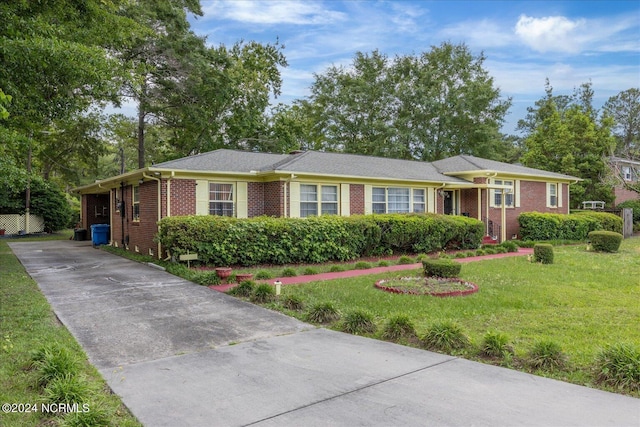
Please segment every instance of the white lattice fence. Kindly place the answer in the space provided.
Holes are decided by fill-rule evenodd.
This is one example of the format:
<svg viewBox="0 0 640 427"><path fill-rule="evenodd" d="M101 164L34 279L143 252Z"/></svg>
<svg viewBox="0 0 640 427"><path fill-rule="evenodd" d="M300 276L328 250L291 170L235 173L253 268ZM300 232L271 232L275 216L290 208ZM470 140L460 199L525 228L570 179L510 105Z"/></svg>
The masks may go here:
<svg viewBox="0 0 640 427"><path fill-rule="evenodd" d="M21 232L28 233L38 233L44 231L44 219L35 215L29 215L28 225L26 219L26 215L10 214L0 215L0 230L4 229L6 235L17 234Z"/></svg>

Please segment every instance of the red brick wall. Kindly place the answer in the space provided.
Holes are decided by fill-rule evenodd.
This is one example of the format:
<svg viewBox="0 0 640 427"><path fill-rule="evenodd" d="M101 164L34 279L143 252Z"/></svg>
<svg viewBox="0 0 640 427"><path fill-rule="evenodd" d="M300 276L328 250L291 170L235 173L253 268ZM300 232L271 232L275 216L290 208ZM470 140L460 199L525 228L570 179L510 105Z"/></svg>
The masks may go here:
<svg viewBox="0 0 640 427"><path fill-rule="evenodd" d="M158 181L147 181L140 185L140 217L139 221L133 221L132 196L132 186L127 186L121 190L121 196L125 206L125 214L124 218L118 213L114 212L113 222L111 226L111 235L113 240L121 247L128 244L129 251L134 251L137 245L139 253L145 254L149 254L149 248L153 251L154 256L158 256L157 251L157 244L152 240L157 232L158 208L157 202L158 188Z"/></svg>
<svg viewBox="0 0 640 427"><path fill-rule="evenodd" d="M192 215L196 214L196 184L195 180L189 179L173 179L171 182L171 216Z"/></svg>
<svg viewBox="0 0 640 427"><path fill-rule="evenodd" d="M360 184L350 184L350 215L361 215L365 213L365 196L364 185Z"/></svg>
<svg viewBox="0 0 640 427"><path fill-rule="evenodd" d="M82 219L81 223L82 227L88 230L87 238L90 238L90 227L94 224L109 224L110 216L110 198L109 194L88 194L82 196L82 203L81 207L82 211Z"/></svg>
<svg viewBox="0 0 640 427"><path fill-rule="evenodd" d="M265 214L265 184L256 182L248 182L248 217L253 217L260 216Z"/></svg>
<svg viewBox="0 0 640 427"><path fill-rule="evenodd" d="M284 196L283 192L285 183L278 181L263 183L264 189L264 215L271 216L277 216L275 217L283 216L284 208ZM288 190L286 194L290 194Z"/></svg>
<svg viewBox="0 0 640 427"><path fill-rule="evenodd" d="M636 193L636 192L619 187L614 187L615 201L616 205L629 200L637 200L640 198L640 194Z"/></svg>

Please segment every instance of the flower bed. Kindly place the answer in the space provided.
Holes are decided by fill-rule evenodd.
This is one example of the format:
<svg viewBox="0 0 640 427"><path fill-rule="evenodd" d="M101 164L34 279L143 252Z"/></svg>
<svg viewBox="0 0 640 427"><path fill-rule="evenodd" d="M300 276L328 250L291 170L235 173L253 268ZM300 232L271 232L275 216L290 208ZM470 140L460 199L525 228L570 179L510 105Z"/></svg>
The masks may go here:
<svg viewBox="0 0 640 427"><path fill-rule="evenodd" d="M391 279L380 280L375 283L375 287L388 292L401 294L422 295L430 295L439 297L462 296L468 295L478 291L478 286L474 283L455 278L417 277L403 277Z"/></svg>

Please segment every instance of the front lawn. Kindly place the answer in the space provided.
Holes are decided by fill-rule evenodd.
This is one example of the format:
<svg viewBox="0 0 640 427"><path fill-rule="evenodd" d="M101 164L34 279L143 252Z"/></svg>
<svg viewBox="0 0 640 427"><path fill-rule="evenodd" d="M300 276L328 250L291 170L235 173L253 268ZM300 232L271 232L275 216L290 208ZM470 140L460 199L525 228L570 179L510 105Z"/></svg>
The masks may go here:
<svg viewBox="0 0 640 427"><path fill-rule="evenodd" d="M375 280L398 276L394 274L375 275L283 287L282 301L294 297L302 302L306 309L301 311L287 310L279 301L268 305L306 321L308 308L320 303L331 302L342 314L365 311L372 314L378 327L372 337L381 338L386 321L401 315L408 316L420 337L433 325L452 321L461 326L475 345L457 353L468 358L480 358L478 348L488 331L507 335L515 352L513 357L492 362L580 384L605 388L595 384L593 366L599 352L608 345L627 343L640 349L640 237L624 240L619 253L613 254L587 252L584 245L555 247L555 262L550 265L530 263L526 257L514 257L470 263L463 266L460 278L479 285L479 293L464 297L440 298L421 295L392 294L374 288ZM563 369L537 370L525 363L529 353L539 342L554 342L565 353L568 362ZM344 328L339 319L329 326L336 329ZM623 390L629 394L640 396L639 390Z"/></svg>

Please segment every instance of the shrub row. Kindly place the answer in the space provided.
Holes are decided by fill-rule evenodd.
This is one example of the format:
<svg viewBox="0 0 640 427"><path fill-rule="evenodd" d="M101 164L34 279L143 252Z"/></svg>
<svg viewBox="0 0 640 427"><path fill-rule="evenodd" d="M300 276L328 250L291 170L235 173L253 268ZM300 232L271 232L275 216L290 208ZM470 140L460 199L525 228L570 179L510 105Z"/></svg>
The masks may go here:
<svg viewBox="0 0 640 427"><path fill-rule="evenodd" d="M160 222L157 240L174 256L189 253L198 253L200 260L208 264L249 266L263 264L320 263L331 261L345 261L365 256L399 253L425 253L445 249L466 249L479 247L484 230L482 222L472 218L429 214L388 214L345 217L329 216L305 218L284 218L262 217L242 219L214 216L188 216L163 218Z"/></svg>
<svg viewBox="0 0 640 427"><path fill-rule="evenodd" d="M583 240L587 238L589 232L599 230L612 231L621 233L623 223L621 218L615 214L596 212L578 212L570 214L555 214L547 213L530 212L519 214L518 219L520 227L520 234L523 240L552 240L556 239L577 240Z"/></svg>

